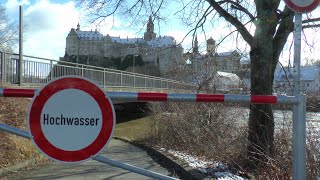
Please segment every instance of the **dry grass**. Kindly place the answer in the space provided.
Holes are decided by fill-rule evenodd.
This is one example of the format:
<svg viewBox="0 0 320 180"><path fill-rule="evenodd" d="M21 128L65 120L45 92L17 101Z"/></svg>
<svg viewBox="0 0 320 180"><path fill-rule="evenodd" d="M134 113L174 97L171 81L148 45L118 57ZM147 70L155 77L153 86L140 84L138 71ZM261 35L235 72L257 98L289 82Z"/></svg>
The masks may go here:
<svg viewBox="0 0 320 180"><path fill-rule="evenodd" d="M247 124L248 116L242 107L238 107L226 106L222 104L206 104L184 103L172 103L170 104L154 103L151 108L154 113L151 124L151 138L146 142L152 145L177 150L184 151L194 155L203 156L210 159L226 162L249 173L256 179L292 179L292 123L290 115L283 113L282 122L276 123L275 132L275 152L274 157L265 157L268 161L262 164L254 170L241 167L246 167L247 160L246 157L247 135ZM307 175L308 179L316 179L320 177L320 147L319 138L308 136L307 155Z"/></svg>
<svg viewBox="0 0 320 180"><path fill-rule="evenodd" d="M0 134L0 167L4 167L22 162L23 161L31 159L39 159L41 155L40 154L33 145L31 141L27 139L23 138L1 131ZM8 98L0 97L0 122L27 131L27 114L29 106L30 99L22 98Z"/></svg>
<svg viewBox="0 0 320 180"><path fill-rule="evenodd" d="M233 157L237 158L243 154L246 146L246 141L245 124L238 121L240 117L235 108L231 108L227 113L224 109L227 108L220 104L205 104L183 103L172 103L168 104L154 103L152 108L154 113L150 129L152 130L149 144L171 148L176 150L185 151L189 153L223 161L234 161L229 157Z"/></svg>
<svg viewBox="0 0 320 180"><path fill-rule="evenodd" d="M135 118L129 121L122 122L117 124L115 128L114 136L117 137L118 137L132 141L140 141L141 139L145 139L149 134L150 133L149 130L150 117L135 117ZM118 120L116 121L122 121L117 117Z"/></svg>

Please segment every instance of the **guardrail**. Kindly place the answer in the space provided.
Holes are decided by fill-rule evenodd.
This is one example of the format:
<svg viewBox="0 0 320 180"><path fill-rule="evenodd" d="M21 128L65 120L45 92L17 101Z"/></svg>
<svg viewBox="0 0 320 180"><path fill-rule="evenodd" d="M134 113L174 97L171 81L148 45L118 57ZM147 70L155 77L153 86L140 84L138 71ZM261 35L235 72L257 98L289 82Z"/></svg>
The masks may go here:
<svg viewBox="0 0 320 180"><path fill-rule="evenodd" d="M194 89L192 85L169 79L135 73L100 67L88 65L50 59L32 56L24 55L21 83L23 86L34 87L39 87L44 84L55 78L68 75L73 75L85 77L96 82L105 89L109 89L113 88L129 90L144 89L154 89L158 91L177 89L183 89L187 90ZM19 84L19 54L12 53L0 52L1 56L1 81L3 85L15 85Z"/></svg>

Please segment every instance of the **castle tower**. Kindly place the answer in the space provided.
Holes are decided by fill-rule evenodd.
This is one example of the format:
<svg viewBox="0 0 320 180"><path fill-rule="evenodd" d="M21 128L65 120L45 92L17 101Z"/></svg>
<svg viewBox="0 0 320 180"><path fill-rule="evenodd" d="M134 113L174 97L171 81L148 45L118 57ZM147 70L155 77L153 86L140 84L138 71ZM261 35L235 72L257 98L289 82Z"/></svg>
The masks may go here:
<svg viewBox="0 0 320 180"><path fill-rule="evenodd" d="M80 31L80 24L78 22L76 31Z"/></svg>
<svg viewBox="0 0 320 180"><path fill-rule="evenodd" d="M214 55L215 53L215 47L216 49L215 45L216 46L215 42L216 44L215 40L212 39L212 37L208 39L207 42L207 54L209 54Z"/></svg>
<svg viewBox="0 0 320 180"><path fill-rule="evenodd" d="M152 39L156 37L156 33L154 33L154 26L151 16L149 16L149 20L147 24L147 30L144 34L144 40L149 41Z"/></svg>
<svg viewBox="0 0 320 180"><path fill-rule="evenodd" d="M67 36L66 41L66 53L69 55L78 55L78 47L79 39L76 31L73 27Z"/></svg>
<svg viewBox="0 0 320 180"><path fill-rule="evenodd" d="M198 46L198 42L197 37L196 35L194 42L193 43L193 54L199 54Z"/></svg>

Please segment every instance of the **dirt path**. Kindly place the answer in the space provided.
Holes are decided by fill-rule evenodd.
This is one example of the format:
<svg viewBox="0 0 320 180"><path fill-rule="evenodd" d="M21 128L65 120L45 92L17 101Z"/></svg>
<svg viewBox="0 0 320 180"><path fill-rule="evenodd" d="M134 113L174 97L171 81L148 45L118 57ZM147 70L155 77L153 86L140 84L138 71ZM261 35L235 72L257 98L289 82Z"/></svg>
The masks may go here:
<svg viewBox="0 0 320 180"><path fill-rule="evenodd" d="M152 179L147 177L105 164L95 161L91 160L80 164L64 164L53 162L46 165L37 166L30 170L20 171L18 173L5 177L8 179L30 179L34 180L51 179L64 179L73 180L84 179L88 180L93 179L95 180L102 179ZM162 167L157 163L143 150L128 143L113 139L108 146L106 150L103 155L109 158L134 165L149 170L159 173L171 176L173 175L166 169Z"/></svg>

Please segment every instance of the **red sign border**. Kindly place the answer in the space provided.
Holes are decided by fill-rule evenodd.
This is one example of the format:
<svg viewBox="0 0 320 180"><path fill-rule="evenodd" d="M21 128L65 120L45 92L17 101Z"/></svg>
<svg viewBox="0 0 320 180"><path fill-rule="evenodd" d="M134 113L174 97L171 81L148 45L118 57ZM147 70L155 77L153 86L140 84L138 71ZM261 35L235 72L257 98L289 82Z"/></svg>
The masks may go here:
<svg viewBox="0 0 320 180"><path fill-rule="evenodd" d="M94 83L87 79L82 77L70 76L64 76L64 77L53 80L42 88L39 93L35 93L35 95L31 104L28 116L28 121L29 131L32 137L32 140L36 146L40 151L51 159L56 161L60 161L66 163L77 163L88 160L92 157L100 153L106 147L110 140L112 136L115 125L115 113L113 105L111 101L101 89ZM97 137L91 144L84 148L80 150L74 151L68 151L60 149L51 144L47 139L44 134L41 127L41 114L44 106L47 101L51 96L60 91L67 89L76 89L81 90L87 93L93 97L98 104L102 113L102 125L101 130Z"/></svg>
<svg viewBox="0 0 320 180"><path fill-rule="evenodd" d="M320 0L313 0L315 1L308 6L303 7L299 6L298 6L295 4L290 0L284 0L287 6L289 7L294 11L302 13L307 13L313 11L315 9L316 9L320 2Z"/></svg>

